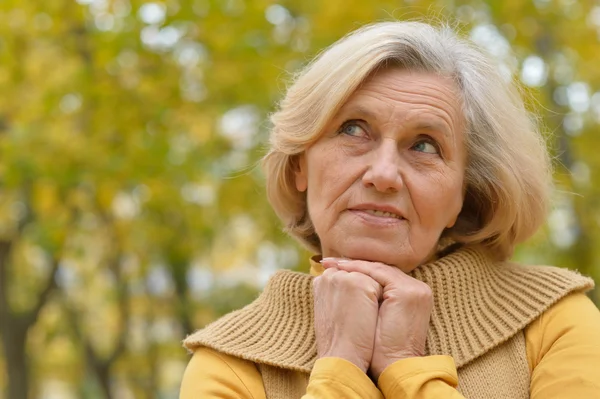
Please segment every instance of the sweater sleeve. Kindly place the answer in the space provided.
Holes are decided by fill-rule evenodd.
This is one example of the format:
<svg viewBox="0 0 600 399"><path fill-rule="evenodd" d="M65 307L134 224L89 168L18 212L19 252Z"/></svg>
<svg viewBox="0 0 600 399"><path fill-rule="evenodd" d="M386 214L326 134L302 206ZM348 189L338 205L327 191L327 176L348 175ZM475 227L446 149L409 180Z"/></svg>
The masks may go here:
<svg viewBox="0 0 600 399"><path fill-rule="evenodd" d="M576 293L565 297L545 312L533 323L526 330L527 357L531 372L531 382L530 391L532 399L579 398L600 397L600 380L598 371L600 367L600 313L593 303L582 293Z"/></svg>
<svg viewBox="0 0 600 399"><path fill-rule="evenodd" d="M209 348L201 347L195 351L184 373L180 391L180 399L266 399L265 393L260 374L252 362L241 359L221 353ZM324 358L316 361L311 373L306 393L302 399L336 399L340 398L355 399L383 399L381 393L365 373L352 363L340 358Z"/></svg>
<svg viewBox="0 0 600 399"><path fill-rule="evenodd" d="M261 377L255 365L251 362L221 353L207 347L200 347L194 353L184 373L180 391L180 399L266 399Z"/></svg>
<svg viewBox="0 0 600 399"><path fill-rule="evenodd" d="M352 363L344 359L332 357L317 359L311 373L306 393L301 399L336 399L340 398L351 399L383 399L381 393L368 376L362 370Z"/></svg>
<svg viewBox="0 0 600 399"><path fill-rule="evenodd" d="M379 378L378 385L385 398L402 399L419 399L423 398L433 399L437 398L452 399L464 398L456 388L458 383L457 372L452 356L432 356L409 358L397 361L385 369Z"/></svg>

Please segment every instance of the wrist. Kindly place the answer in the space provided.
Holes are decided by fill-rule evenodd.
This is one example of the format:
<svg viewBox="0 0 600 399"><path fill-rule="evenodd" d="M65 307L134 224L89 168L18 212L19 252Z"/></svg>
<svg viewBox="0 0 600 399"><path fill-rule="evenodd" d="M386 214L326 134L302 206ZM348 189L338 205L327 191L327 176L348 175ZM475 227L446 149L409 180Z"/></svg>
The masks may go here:
<svg viewBox="0 0 600 399"><path fill-rule="evenodd" d="M345 360L353 364L359 368L362 372L366 374L369 369L369 364L362 359L358 356L346 353L340 352L326 352L328 353L319 354L318 359L330 357L333 358L340 358Z"/></svg>
<svg viewBox="0 0 600 399"><path fill-rule="evenodd" d="M383 359L379 362L373 362L369 369L369 373L373 378L376 384L378 382L380 375L384 372L386 368L398 361L410 358L421 357L421 355L412 353L405 353L401 354L398 354L394 356L390 356Z"/></svg>

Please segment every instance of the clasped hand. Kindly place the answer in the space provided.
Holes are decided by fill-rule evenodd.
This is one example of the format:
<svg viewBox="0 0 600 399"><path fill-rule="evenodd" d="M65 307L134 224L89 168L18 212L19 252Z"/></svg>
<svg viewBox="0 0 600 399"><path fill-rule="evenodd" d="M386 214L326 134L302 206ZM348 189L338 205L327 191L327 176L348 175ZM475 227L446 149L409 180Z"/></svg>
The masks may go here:
<svg viewBox="0 0 600 399"><path fill-rule="evenodd" d="M377 381L383 370L397 360L424 355L426 339L433 302L432 292L428 285L407 275L399 269L382 263L332 258L324 258L322 263L326 270L322 275L314 279L315 323L318 357L341 357L353 363L373 377Z"/></svg>

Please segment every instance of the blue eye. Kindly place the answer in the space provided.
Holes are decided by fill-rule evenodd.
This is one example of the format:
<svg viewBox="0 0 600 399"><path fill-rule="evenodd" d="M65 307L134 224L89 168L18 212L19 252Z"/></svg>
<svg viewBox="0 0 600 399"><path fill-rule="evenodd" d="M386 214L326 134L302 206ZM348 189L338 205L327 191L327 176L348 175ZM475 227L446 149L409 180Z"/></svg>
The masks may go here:
<svg viewBox="0 0 600 399"><path fill-rule="evenodd" d="M366 136L366 133L362 127L357 123L350 121L343 124L338 131L339 133L344 134L350 136Z"/></svg>
<svg viewBox="0 0 600 399"><path fill-rule="evenodd" d="M415 150L421 152L431 154L437 154L439 153L438 149L435 145L428 141L424 140L417 142L413 147Z"/></svg>

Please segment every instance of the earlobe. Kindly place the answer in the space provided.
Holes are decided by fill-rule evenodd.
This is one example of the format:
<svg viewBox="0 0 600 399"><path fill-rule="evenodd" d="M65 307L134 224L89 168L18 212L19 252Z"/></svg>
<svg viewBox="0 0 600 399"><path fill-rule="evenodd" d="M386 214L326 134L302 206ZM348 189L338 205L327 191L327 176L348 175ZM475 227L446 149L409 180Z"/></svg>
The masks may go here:
<svg viewBox="0 0 600 399"><path fill-rule="evenodd" d="M449 229L453 227L456 223L460 215L463 211L463 207L465 206L465 197L467 193L467 186L466 181L463 181L461 196L459 201L456 205L458 209L455 214L455 215L449 222L446 227L447 228Z"/></svg>
<svg viewBox="0 0 600 399"><path fill-rule="evenodd" d="M454 217L450 219L450 220L446 226L446 228L450 229L451 228L455 225L459 217L462 212L462 208L464 205L465 204L461 201L460 207L457 212L456 211Z"/></svg>
<svg viewBox="0 0 600 399"><path fill-rule="evenodd" d="M300 192L306 192L308 183L307 180L306 166L305 157L302 153L297 159L295 163L294 174L295 172L295 183L296 189Z"/></svg>
<svg viewBox="0 0 600 399"><path fill-rule="evenodd" d="M451 228L455 225L458 218L458 214L456 217L451 220L450 221L447 225L446 228L450 229Z"/></svg>

